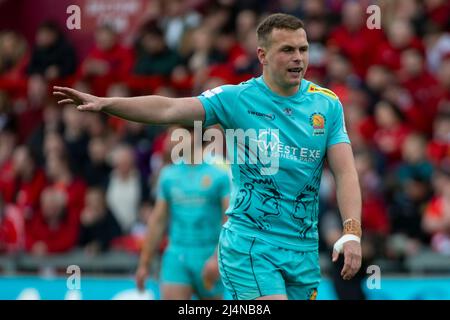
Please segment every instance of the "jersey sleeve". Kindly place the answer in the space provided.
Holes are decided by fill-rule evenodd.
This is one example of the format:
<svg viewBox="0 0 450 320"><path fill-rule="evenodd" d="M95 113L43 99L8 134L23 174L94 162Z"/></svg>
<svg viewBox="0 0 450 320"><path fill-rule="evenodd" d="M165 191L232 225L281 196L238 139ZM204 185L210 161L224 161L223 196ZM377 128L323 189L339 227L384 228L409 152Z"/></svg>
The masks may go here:
<svg viewBox="0 0 450 320"><path fill-rule="evenodd" d="M337 100L333 105L331 116L332 119L329 131L327 142L327 147L340 143L349 143L350 145L350 140L348 136L345 123L345 119L342 105L339 100Z"/></svg>
<svg viewBox="0 0 450 320"><path fill-rule="evenodd" d="M224 129L232 127L232 118L233 111L237 98L238 86L234 85L224 85L204 92L199 96L197 97L203 105L205 112L205 120L203 126L206 127L216 124L220 124Z"/></svg>

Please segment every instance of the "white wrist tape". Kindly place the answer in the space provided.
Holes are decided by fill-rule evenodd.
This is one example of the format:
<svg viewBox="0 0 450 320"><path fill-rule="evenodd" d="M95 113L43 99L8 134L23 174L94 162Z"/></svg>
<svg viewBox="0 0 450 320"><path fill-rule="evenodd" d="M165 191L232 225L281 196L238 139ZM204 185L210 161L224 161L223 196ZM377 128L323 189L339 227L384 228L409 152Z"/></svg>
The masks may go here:
<svg viewBox="0 0 450 320"><path fill-rule="evenodd" d="M360 239L358 236L351 234L344 234L340 239L336 241L334 245L333 250L337 251L338 253L342 253L343 248L343 244L348 241L356 241L359 243L360 243Z"/></svg>

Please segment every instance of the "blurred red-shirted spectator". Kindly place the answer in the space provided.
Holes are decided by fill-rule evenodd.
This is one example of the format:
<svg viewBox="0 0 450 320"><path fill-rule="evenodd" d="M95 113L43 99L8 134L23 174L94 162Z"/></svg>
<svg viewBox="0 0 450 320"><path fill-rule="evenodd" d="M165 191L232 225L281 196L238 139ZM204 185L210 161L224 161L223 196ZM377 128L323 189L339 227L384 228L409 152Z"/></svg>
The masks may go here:
<svg viewBox="0 0 450 320"><path fill-rule="evenodd" d="M430 140L427 145L427 155L431 162L435 165L439 165L446 160L450 159L450 112L443 112L438 114L434 120L433 125L433 134Z"/></svg>
<svg viewBox="0 0 450 320"><path fill-rule="evenodd" d="M375 54L374 63L384 65L390 69L396 71L400 70L401 64L401 53L407 49L414 48L424 53L424 49L421 39L415 36L413 28L410 22L407 20L396 19L388 26L387 39L379 45L373 46L371 44L371 49Z"/></svg>
<svg viewBox="0 0 450 320"><path fill-rule="evenodd" d="M426 232L432 236L431 243L433 249L438 252L448 255L450 255L450 169L447 164L446 166L441 166L436 172L433 180L435 189L435 195L426 208L425 211L422 222L422 226L425 232Z"/></svg>
<svg viewBox="0 0 450 320"><path fill-rule="evenodd" d="M215 36L213 49L210 62L212 64L223 64L234 67L236 63L241 57L245 55L244 49L241 45L237 40L234 31L231 26L225 26L218 31Z"/></svg>
<svg viewBox="0 0 450 320"><path fill-rule="evenodd" d="M0 32L0 80L5 80L13 82L23 79L26 75L26 70L29 59L29 55L26 41L24 37L15 31L8 30Z"/></svg>
<svg viewBox="0 0 450 320"><path fill-rule="evenodd" d="M256 28L249 31L245 34L241 36L241 40L239 42L244 52L235 59L233 64L235 73L239 80L244 81L256 75L261 73L261 66L257 57L254 53L257 47L257 40L255 36Z"/></svg>
<svg viewBox="0 0 450 320"><path fill-rule="evenodd" d="M76 207L70 206L66 193L62 190L54 187L48 187L42 192L40 204L40 210L26 226L26 239L25 246L27 251L34 255L42 256L55 253L60 253L69 251L75 247L79 231L79 215Z"/></svg>
<svg viewBox="0 0 450 320"><path fill-rule="evenodd" d="M223 79L226 83L233 84L239 83L241 81L246 80L251 77L243 73L241 69L238 75L238 69L247 55L246 51L241 44L237 41L235 33L230 24L222 27L214 33L214 37L212 40L212 44L211 51L209 52L207 61L208 67L207 72L203 75L206 75L206 79L197 78L201 81L196 82L196 87L201 86L211 77L215 77ZM251 41L248 45L252 46Z"/></svg>
<svg viewBox="0 0 450 320"><path fill-rule="evenodd" d="M12 158L9 179L4 179L0 185L0 192L3 196L5 202L15 204L20 208L27 219L31 217L38 208L40 195L46 184L46 179L43 171L37 167L33 156L28 146L23 145L15 148Z"/></svg>
<svg viewBox="0 0 450 320"><path fill-rule="evenodd" d="M24 143L28 140L31 135L39 126L43 120L43 109L50 99L49 97L48 82L41 76L36 74L29 77L27 81L27 94L25 99L17 100L14 106L15 118L19 142Z"/></svg>
<svg viewBox="0 0 450 320"><path fill-rule="evenodd" d="M12 204L8 204L4 203L1 193L0 194L0 253L13 253L21 251L23 249L25 232L24 234L24 218L19 208Z"/></svg>
<svg viewBox="0 0 450 320"><path fill-rule="evenodd" d="M393 104L385 100L381 100L375 107L375 120L378 127L374 135L374 143L378 150L385 158L387 167L391 167L397 164L401 157L401 147L406 138L411 131L411 130L404 121L404 117L401 111Z"/></svg>
<svg viewBox="0 0 450 320"><path fill-rule="evenodd" d="M424 2L425 10L425 14L428 20L432 22L432 24L439 28L443 30L448 30L450 26L450 3L445 0L425 0Z"/></svg>
<svg viewBox="0 0 450 320"><path fill-rule="evenodd" d="M54 153L49 155L46 159L46 172L51 186L56 189L63 191L65 195L68 208L73 209L75 213L79 215L84 205L84 201L86 189L86 182L80 177L75 176L70 169L69 162L66 154L58 154Z"/></svg>
<svg viewBox="0 0 450 320"><path fill-rule="evenodd" d="M78 72L79 80L84 80L90 82L94 94L105 96L108 87L111 83L122 79L131 72L133 64L133 55L131 50L120 44L116 31L110 25L101 25L95 32L95 43L94 47L82 63Z"/></svg>
<svg viewBox="0 0 450 320"><path fill-rule="evenodd" d="M416 116L415 119L412 119L416 129L424 133L430 134L432 129L432 122L436 114L441 93L437 79L425 69L425 63L423 55L419 50L413 48L402 51L401 58L401 68L398 75L401 85L408 90L412 98ZM408 111L412 114L413 110Z"/></svg>
<svg viewBox="0 0 450 320"><path fill-rule="evenodd" d="M337 26L331 33L327 45L332 50L339 50L350 59L354 67L356 74L362 78L364 78L368 68L372 64L375 59L375 50L382 42L384 37L382 31L378 29L367 29L364 9L358 1L346 1L342 10L342 25Z"/></svg>
<svg viewBox="0 0 450 320"><path fill-rule="evenodd" d="M327 87L331 90L338 95L340 100L343 105L347 105L348 101L349 89L348 83L353 73L352 65L348 59L344 55L336 53L329 55L327 60L326 67L326 73Z"/></svg>
<svg viewBox="0 0 450 320"><path fill-rule="evenodd" d="M309 55L309 62L306 77L313 82L321 84L326 75L326 71L325 66L327 61L327 57L330 52L326 45L328 39L329 27L325 17L312 17L304 20L306 31L308 36L309 48L308 47ZM260 72L254 73L259 74Z"/></svg>

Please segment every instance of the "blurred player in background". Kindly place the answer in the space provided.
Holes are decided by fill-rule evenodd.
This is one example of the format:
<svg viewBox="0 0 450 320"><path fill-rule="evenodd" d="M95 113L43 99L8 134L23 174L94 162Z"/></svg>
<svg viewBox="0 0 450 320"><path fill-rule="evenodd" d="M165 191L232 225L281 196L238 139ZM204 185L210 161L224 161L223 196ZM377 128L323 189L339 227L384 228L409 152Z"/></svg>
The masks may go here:
<svg viewBox="0 0 450 320"><path fill-rule="evenodd" d="M183 155L183 162L166 166L161 171L158 184L158 194L153 214L149 217L147 234L141 253L139 265L136 272L136 281L138 289L143 290L148 273L148 266L154 262L154 256L165 233L167 226L169 243L163 255L160 274L162 299L167 300L184 300L191 299L193 293L201 299L221 299L223 295L223 287L219 275L216 252L217 245L222 224L225 217L224 213L229 203L229 177L227 171L215 165L206 163L192 165L190 160L203 156L203 149L201 145L195 145L192 129L179 128L182 132L183 142L192 138L190 159Z"/></svg>

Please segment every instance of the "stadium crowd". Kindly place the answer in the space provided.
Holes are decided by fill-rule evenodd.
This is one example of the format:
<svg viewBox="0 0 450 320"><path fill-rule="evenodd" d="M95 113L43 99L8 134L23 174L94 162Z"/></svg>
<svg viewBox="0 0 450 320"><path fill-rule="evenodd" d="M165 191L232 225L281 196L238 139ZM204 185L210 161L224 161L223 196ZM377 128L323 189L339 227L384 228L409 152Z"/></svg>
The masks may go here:
<svg viewBox="0 0 450 320"><path fill-rule="evenodd" d="M450 256L450 32L450 3L444 0L373 1L381 7L381 29L370 29L366 26L368 1L322 0L236 1L232 0L200 1L166 0L152 2L132 47L124 46L112 25L101 25L94 31L95 45L85 57L77 59L76 44L69 41L64 28L51 21L43 22L36 32L34 43L27 43L23 35L13 30L0 30L0 253L5 254L27 253L42 256L67 252L79 247L91 254L112 250L139 251L144 237L146 221L152 212L156 189L155 182L162 167L170 161L169 127L131 123L101 114L80 113L75 108L58 106L50 94L53 84L72 86L100 96L125 96L149 94L172 96L198 95L205 90L227 83L234 84L259 75L260 67L256 55L256 25L268 12L290 13L304 20L308 36L310 61L306 78L335 92L340 98L344 107L347 130L351 139L362 190L363 256L369 261L380 257L400 262L426 248ZM322 178L320 228L322 250L327 253L340 234L340 223L330 171L325 170Z"/></svg>

